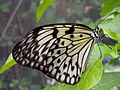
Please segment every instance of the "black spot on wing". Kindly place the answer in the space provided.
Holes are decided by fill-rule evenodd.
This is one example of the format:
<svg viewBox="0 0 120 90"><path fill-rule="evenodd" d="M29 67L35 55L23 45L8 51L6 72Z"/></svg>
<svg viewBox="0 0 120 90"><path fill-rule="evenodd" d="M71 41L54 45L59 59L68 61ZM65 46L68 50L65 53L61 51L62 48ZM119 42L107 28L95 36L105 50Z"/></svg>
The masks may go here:
<svg viewBox="0 0 120 90"><path fill-rule="evenodd" d="M60 44L64 45L64 41Z"/></svg>
<svg viewBox="0 0 120 90"><path fill-rule="evenodd" d="M71 68L72 72L73 71L75 67L73 65Z"/></svg>
<svg viewBox="0 0 120 90"><path fill-rule="evenodd" d="M32 30L33 32L32 36L33 34L33 38L37 38L38 36L38 34L41 28L38 27Z"/></svg>
<svg viewBox="0 0 120 90"><path fill-rule="evenodd" d="M57 38L57 45L60 41L60 38Z"/></svg>
<svg viewBox="0 0 120 90"><path fill-rule="evenodd" d="M70 37L73 38L74 38L74 35L71 34Z"/></svg>
<svg viewBox="0 0 120 90"><path fill-rule="evenodd" d="M53 38L56 38L58 33L58 30L55 28L54 27Z"/></svg>
<svg viewBox="0 0 120 90"><path fill-rule="evenodd" d="M64 70L67 66L67 64L64 64L63 67Z"/></svg>
<svg viewBox="0 0 120 90"><path fill-rule="evenodd" d="M61 61L58 57L57 63L60 63Z"/></svg>
<svg viewBox="0 0 120 90"><path fill-rule="evenodd" d="M74 26L70 27L70 29L66 31L65 30L65 34L72 34L74 31L74 27L72 27Z"/></svg>
<svg viewBox="0 0 120 90"><path fill-rule="evenodd" d="M62 52L59 50L58 49L57 54L60 54Z"/></svg>
<svg viewBox="0 0 120 90"><path fill-rule="evenodd" d="M81 33L80 35L81 39L83 36Z"/></svg>

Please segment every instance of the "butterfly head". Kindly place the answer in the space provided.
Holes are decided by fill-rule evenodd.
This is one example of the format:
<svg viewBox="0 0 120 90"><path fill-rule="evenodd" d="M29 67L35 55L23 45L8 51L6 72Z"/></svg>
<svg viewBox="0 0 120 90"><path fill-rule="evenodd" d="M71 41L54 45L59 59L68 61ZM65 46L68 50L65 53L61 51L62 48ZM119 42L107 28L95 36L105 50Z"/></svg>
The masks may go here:
<svg viewBox="0 0 120 90"><path fill-rule="evenodd" d="M95 38L99 38L98 32L99 34L100 29L97 25L95 29L93 29L94 35Z"/></svg>

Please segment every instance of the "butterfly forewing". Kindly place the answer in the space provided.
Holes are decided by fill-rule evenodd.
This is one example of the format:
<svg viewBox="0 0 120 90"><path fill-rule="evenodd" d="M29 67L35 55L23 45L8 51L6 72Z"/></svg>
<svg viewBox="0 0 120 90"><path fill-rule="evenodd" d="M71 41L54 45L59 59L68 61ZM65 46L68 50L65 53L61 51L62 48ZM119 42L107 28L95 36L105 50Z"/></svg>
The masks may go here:
<svg viewBox="0 0 120 90"><path fill-rule="evenodd" d="M49 25L41 26L29 32L14 48L12 54L13 54L13 58L20 64L26 66L36 69L40 70L41 71L45 74L57 80L58 81L63 82L69 84L76 84L79 80L85 68L85 65L94 42L94 38L90 35L93 35L94 34L91 28L88 27L81 24L53 24Z"/></svg>

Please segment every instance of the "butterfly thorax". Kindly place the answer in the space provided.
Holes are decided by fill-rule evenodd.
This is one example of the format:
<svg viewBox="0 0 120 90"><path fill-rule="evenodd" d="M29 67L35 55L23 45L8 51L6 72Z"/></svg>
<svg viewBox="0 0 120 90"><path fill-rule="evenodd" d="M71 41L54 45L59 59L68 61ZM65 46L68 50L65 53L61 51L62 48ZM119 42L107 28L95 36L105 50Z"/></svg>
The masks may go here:
<svg viewBox="0 0 120 90"><path fill-rule="evenodd" d="M99 39L99 34L98 34L100 30L101 29L97 26L94 30L93 28L93 33L92 31L91 36L95 39Z"/></svg>

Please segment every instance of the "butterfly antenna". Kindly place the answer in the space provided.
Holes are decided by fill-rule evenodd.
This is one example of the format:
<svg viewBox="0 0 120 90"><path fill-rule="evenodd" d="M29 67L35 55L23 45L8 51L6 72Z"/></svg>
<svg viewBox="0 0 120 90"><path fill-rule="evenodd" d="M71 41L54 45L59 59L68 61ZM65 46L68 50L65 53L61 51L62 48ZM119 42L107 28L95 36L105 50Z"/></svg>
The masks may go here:
<svg viewBox="0 0 120 90"><path fill-rule="evenodd" d="M114 13L111 13L106 16L102 18L104 19L100 18L103 19L99 21L96 26L97 26L102 22L106 20L109 16L113 14Z"/></svg>

